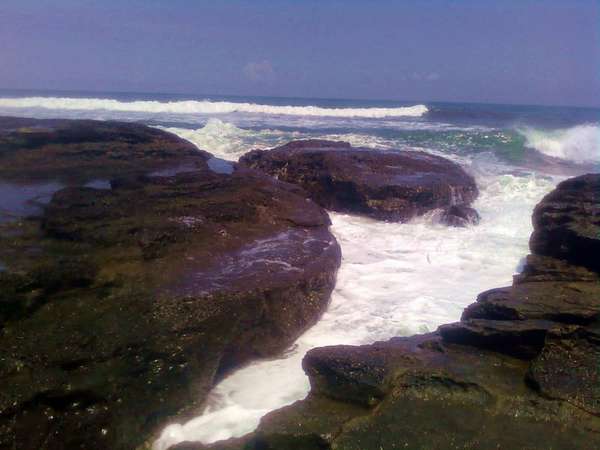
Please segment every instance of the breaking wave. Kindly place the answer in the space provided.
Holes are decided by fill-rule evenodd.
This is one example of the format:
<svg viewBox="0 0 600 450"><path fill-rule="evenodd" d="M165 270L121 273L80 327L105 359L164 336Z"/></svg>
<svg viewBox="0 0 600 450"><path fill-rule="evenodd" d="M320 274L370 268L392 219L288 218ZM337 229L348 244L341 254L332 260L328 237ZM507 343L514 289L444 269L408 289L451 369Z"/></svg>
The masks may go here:
<svg viewBox="0 0 600 450"><path fill-rule="evenodd" d="M287 131L272 129L264 129L260 130L239 128L232 123L223 121L217 118L210 118L203 127L196 129L158 126L157 128L167 131L189 141L201 149L208 151L219 158L231 161L236 161L245 153L254 149L267 149L276 147L297 139L318 139L346 141L357 147L367 147L377 149L399 149L424 150L430 153L438 154L454 160L463 159L456 155L440 152L432 148L413 147L401 140L382 137L360 133L329 134L316 131L311 132Z"/></svg>
<svg viewBox="0 0 600 450"><path fill-rule="evenodd" d="M172 133L195 144L198 148L208 151L214 155L225 160L236 161L245 153L254 149L263 149L275 147L296 139L300 139L304 137L300 132L288 132L270 129L258 130L251 130L240 128L231 123L222 121L216 118L210 118L202 128L192 129L173 127L157 127Z"/></svg>
<svg viewBox="0 0 600 450"><path fill-rule="evenodd" d="M127 102L112 99L90 98L31 97L24 98L0 98L0 108L40 108L58 110L101 110L125 112L158 113L189 114L225 114L238 112L260 114L300 116L343 117L381 118L388 117L420 117L429 111L425 105L417 105L404 107L386 108L371 107L367 108L329 108L313 106L286 106L204 100L200 101L195 100L162 102L156 101L131 101Z"/></svg>
<svg viewBox="0 0 600 450"><path fill-rule="evenodd" d="M578 163L600 162L600 125L596 124L585 124L566 129L550 131L529 128L525 128L518 130L526 139L525 145L551 157L572 161Z"/></svg>

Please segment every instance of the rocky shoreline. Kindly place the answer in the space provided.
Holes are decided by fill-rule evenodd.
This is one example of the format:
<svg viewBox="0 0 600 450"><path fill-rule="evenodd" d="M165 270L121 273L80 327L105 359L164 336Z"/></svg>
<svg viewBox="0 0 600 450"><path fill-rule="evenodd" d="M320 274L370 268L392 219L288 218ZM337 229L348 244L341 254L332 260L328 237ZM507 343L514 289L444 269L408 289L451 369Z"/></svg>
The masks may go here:
<svg viewBox="0 0 600 450"><path fill-rule="evenodd" d="M210 168L211 156L173 135L138 125L97 122L13 120L0 120L3 186L18 186L10 192L29 192L27 188L49 180L57 180L58 188L36 216L11 216L0 228L0 260L7 266L0 271L0 377L3 387L0 397L0 448L39 449L133 449L157 433L168 418L196 411L214 384L233 369L252 359L279 354L319 318L329 301L341 255L340 248L328 229L330 222L326 212L308 199L300 189L247 169L233 167L229 174ZM110 176L109 182L91 188L87 182Z"/></svg>
<svg viewBox="0 0 600 450"><path fill-rule="evenodd" d="M420 152L393 153L355 148L344 142L295 141L270 151L251 151L235 165L218 159L174 135L141 125L112 122L0 118L0 197L7 202L0 211L0 379L5 388L0 389L0 448L39 449L147 449L168 420L182 420L199 412L210 389L225 375L251 360L279 354L318 319L327 307L341 258L341 249L329 230L330 220L324 208L399 222L435 210L448 226L470 226L479 220L471 204L478 194L474 179L455 163ZM588 175L564 182L536 207L528 262L512 286L482 293L458 323L441 326L437 332L358 347L344 346L317 348L307 354L302 365L312 384L307 399L266 416L254 434L208 446L182 442L177 449L253 449L510 448L555 449L600 447L600 268L598 264L600 175Z"/></svg>
<svg viewBox="0 0 600 450"><path fill-rule="evenodd" d="M600 241L600 175L587 175L564 181L538 205L533 215L534 231L531 241L532 252L522 273L516 276L512 286L482 293L474 304L466 309L460 322L442 326L435 333L391 340L366 346L337 346L314 349L304 357L303 366L311 381L311 392L306 399L265 416L257 431L247 436L206 446L195 443L183 443L173 447L179 450L224 449L350 449L363 450L387 448L567 449L600 447L600 275L597 267L598 253L593 251Z"/></svg>

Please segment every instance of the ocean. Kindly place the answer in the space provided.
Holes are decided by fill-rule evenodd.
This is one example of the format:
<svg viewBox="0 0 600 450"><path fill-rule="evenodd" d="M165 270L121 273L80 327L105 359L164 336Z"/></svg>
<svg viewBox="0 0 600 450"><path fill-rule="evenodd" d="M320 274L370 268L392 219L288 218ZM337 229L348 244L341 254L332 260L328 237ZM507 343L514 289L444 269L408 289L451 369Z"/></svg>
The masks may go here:
<svg viewBox="0 0 600 450"><path fill-rule="evenodd" d="M405 224L389 223L331 212L332 230L342 247L343 259L329 308L321 319L280 357L255 362L234 372L213 389L203 413L186 423L169 424L153 446L159 450L186 439L208 443L251 432L264 414L305 397L310 387L301 367L302 356L312 347L340 344L361 344L435 330L439 325L459 320L462 311L482 290L509 285L527 253L533 207L563 179L579 174L600 171L600 109L581 108L452 103L249 97L196 96L156 94L0 91L0 115L23 116L41 118L77 118L134 121L165 129L224 159L235 161L248 150L273 147L295 139L317 138L348 141L354 145L393 151L420 150L455 160L474 176L481 192L474 206L482 217L479 225L466 228L450 228L437 223L435 212Z"/></svg>

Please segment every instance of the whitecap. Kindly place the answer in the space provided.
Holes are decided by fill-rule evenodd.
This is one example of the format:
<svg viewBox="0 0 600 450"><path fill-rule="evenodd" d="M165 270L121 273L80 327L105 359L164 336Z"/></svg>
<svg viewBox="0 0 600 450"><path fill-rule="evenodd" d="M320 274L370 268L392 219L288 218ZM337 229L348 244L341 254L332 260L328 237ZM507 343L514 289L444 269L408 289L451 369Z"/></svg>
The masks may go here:
<svg viewBox="0 0 600 450"><path fill-rule="evenodd" d="M534 149L548 156L580 163L589 163L600 162L600 125L596 124L584 124L569 128L549 131L532 128L522 128L518 130L526 139L526 146Z"/></svg>
<svg viewBox="0 0 600 450"><path fill-rule="evenodd" d="M166 102L154 101L122 101L113 99L93 98L35 97L24 98L0 98L0 108L41 108L57 110L103 110L125 112L164 113L187 114L225 114L238 112L260 114L302 116L335 117L356 117L373 118L396 117L420 117L428 112L428 108L422 104L411 106L387 108L376 107L358 108L343 107L343 108L308 106L273 105L202 100L170 101Z"/></svg>

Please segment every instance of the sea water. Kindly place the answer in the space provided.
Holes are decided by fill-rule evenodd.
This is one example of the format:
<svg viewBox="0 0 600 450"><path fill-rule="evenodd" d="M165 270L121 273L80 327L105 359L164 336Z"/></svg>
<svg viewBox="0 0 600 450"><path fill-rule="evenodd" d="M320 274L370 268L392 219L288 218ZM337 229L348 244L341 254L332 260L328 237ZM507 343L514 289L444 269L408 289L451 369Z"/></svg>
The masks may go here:
<svg viewBox="0 0 600 450"><path fill-rule="evenodd" d="M439 325L458 320L463 310L482 290L509 285L527 253L533 207L564 178L580 173L597 172L600 167L600 110L581 108L348 100L241 98L206 96L76 93L0 92L0 114L36 117L88 118L139 121L173 132L224 161L235 161L248 150L273 147L295 139L317 138L343 140L359 146L395 151L420 150L451 158L476 178L480 194L474 205L481 215L480 225L454 229L439 224L435 212L401 225L331 212L332 230L341 246L343 257L329 308L318 323L301 336L284 354L267 360L256 361L236 371L215 386L199 416L187 422L166 424L161 437L153 445L158 450L184 440L208 443L245 434L255 429L264 414L305 397L310 387L301 367L301 359L311 347L340 344L366 344L392 337L434 331Z"/></svg>

